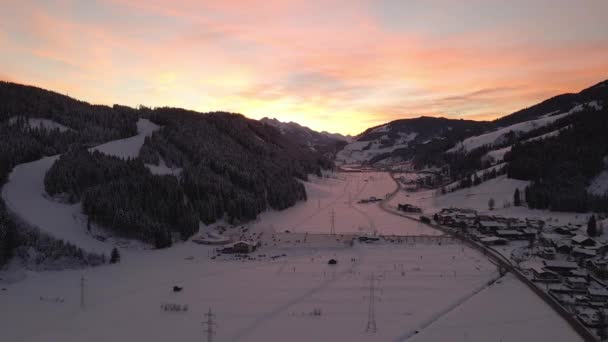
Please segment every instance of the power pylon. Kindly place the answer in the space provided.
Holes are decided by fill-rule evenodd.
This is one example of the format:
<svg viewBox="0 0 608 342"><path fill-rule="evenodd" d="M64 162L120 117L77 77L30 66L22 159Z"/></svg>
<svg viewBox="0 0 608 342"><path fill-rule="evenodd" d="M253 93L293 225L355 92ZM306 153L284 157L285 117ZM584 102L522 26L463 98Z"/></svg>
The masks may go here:
<svg viewBox="0 0 608 342"><path fill-rule="evenodd" d="M80 287L81 291L80 302L81 309L84 309L85 305L84 295L85 287L85 280L84 275L81 275Z"/></svg>
<svg viewBox="0 0 608 342"><path fill-rule="evenodd" d="M335 212L333 206L330 213L330 222L331 226L330 227L330 235L335 235Z"/></svg>
<svg viewBox="0 0 608 342"><path fill-rule="evenodd" d="M368 320L365 332L376 333L377 329L375 315L375 302L379 299L374 292L376 291L374 282L376 279L373 272L370 277L370 283L368 299Z"/></svg>
<svg viewBox="0 0 608 342"><path fill-rule="evenodd" d="M206 316L206 321L203 321L202 325L206 327L205 328L204 332L206 333L207 337L207 342L212 342L213 336L216 332L215 333L214 326L218 325L212 319L216 316L212 312L210 307L208 313L204 314L205 318Z"/></svg>

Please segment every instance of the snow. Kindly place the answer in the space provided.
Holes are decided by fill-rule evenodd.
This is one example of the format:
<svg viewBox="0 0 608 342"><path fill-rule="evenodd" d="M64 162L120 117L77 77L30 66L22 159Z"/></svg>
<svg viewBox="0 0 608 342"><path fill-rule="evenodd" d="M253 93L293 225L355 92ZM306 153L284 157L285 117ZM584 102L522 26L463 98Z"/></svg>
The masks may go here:
<svg viewBox="0 0 608 342"><path fill-rule="evenodd" d="M159 129L160 127L146 119L139 119L137 123L138 135L129 138L117 140L94 147L92 150L99 151L103 153L125 159L132 158L136 158L139 154L139 152L144 143L146 137L151 136L153 132Z"/></svg>
<svg viewBox="0 0 608 342"><path fill-rule="evenodd" d="M65 204L54 200L47 195L44 190L44 178L47 171L59 156L50 156L40 160L16 166L11 173L8 181L2 189L2 196L9 209L27 223L55 237L72 243L88 251L108 254L112 246L102 242L87 234L86 225L87 221L86 216L82 214L81 204ZM159 127L146 120L141 118L138 122L138 135L130 138L114 141L92 149L124 158L133 158L137 156L146 136Z"/></svg>
<svg viewBox="0 0 608 342"><path fill-rule="evenodd" d="M415 140L418 134L414 132L409 133L399 132L398 137L391 146L383 147L381 141L389 138L385 135L375 140L367 141L356 141L348 144L340 151L336 154L336 161L341 164L353 164L366 162L378 155L385 153L389 153L397 149L409 146L410 142ZM389 126L381 126L385 128ZM380 131L384 132L385 130Z"/></svg>
<svg viewBox="0 0 608 342"><path fill-rule="evenodd" d="M581 337L576 334L560 316L512 275L508 274L500 281L485 289L466 303L460 306L423 331L410 341L412 342L441 341L546 341L559 342L582 341Z"/></svg>
<svg viewBox="0 0 608 342"><path fill-rule="evenodd" d="M608 157L605 157L603 160L605 167L605 169L593 179L587 189L589 193L601 196L608 193Z"/></svg>
<svg viewBox="0 0 608 342"><path fill-rule="evenodd" d="M483 157L481 157L485 160L490 160L494 162L501 162L504 160L504 156L506 153L511 151L511 146L495 150L489 152Z"/></svg>
<svg viewBox="0 0 608 342"><path fill-rule="evenodd" d="M58 130L61 132L65 132L73 129L49 119L41 118L27 118L27 123L30 128L35 129ZM11 117L9 120L9 125L14 125L18 120L23 119L23 117Z"/></svg>
<svg viewBox="0 0 608 342"><path fill-rule="evenodd" d="M275 211L269 211L261 214L259 221L251 224L251 229L265 231L269 230L282 232L288 230L293 233L329 233L331 228L331 216L333 210L335 231L339 234L354 234L352 233L395 235L439 235L443 233L419 223L408 222L381 209L378 203L358 204L359 200L372 197L383 198L397 188L395 181L385 172L351 172L335 174L336 178L323 178L311 177L311 181L304 183L308 198L307 202L300 202L288 210L290 215Z"/></svg>
<svg viewBox="0 0 608 342"><path fill-rule="evenodd" d="M178 176L182 173L182 168L172 168L166 165L165 161L161 158L160 157L159 164L160 165L146 164L145 165L153 175L169 175Z"/></svg>
<svg viewBox="0 0 608 342"><path fill-rule="evenodd" d="M528 132L540 127L548 125L558 120L574 113L579 112L584 108L583 103L575 106L567 112L555 115L549 115L550 113L537 119L519 123L477 136L469 137L448 150L447 152L458 152L460 151L469 152L476 148L487 145L499 144L504 141L505 135L511 132L522 134ZM586 104L597 110L599 110L603 107L595 101L593 101Z"/></svg>
<svg viewBox="0 0 608 342"><path fill-rule="evenodd" d="M80 271L30 273L25 280L12 284L2 284L7 290L0 293L3 308L0 312L4 338L8 341L168 341L197 341L203 338L201 323L204 313L212 308L218 323L216 339L220 341L261 341L278 340L301 341L333 341L395 340L412 333L428 322L441 316L446 309L468 297L496 276L496 268L481 255L456 244L368 245L355 244L353 248L309 250L292 249L287 257L277 259L263 258L259 261L209 260L210 247L188 243L170 249L131 254L118 264L85 270L85 309L80 310ZM368 304L368 278L372 273L381 279L376 284L380 300L376 304L377 334L365 333ZM159 310L162 303L188 304L188 311L176 313ZM321 309L322 315L316 318L308 314L316 308ZM50 302L41 298L63 298L63 303ZM326 265L330 258L338 259L338 266ZM175 285L183 287L183 292L175 293L170 290ZM276 251L264 250L269 255Z"/></svg>

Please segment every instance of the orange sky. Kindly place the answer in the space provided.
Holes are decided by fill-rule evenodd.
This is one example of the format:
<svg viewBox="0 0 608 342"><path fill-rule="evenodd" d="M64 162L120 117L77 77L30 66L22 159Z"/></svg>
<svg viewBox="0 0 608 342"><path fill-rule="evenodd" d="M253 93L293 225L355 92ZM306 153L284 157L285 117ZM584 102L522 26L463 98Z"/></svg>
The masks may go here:
<svg viewBox="0 0 608 342"><path fill-rule="evenodd" d="M93 103L181 107L200 111L223 110L243 113L250 118L275 117L284 121L295 121L318 130L355 134L368 127L395 119L427 115L477 119L490 119L507 114L559 93L576 91L608 78L608 0L455 1L447 0L351 0L305 1L301 0L229 1L110 0L106 1L39 0L3 1L0 24L0 78L50 89Z"/></svg>

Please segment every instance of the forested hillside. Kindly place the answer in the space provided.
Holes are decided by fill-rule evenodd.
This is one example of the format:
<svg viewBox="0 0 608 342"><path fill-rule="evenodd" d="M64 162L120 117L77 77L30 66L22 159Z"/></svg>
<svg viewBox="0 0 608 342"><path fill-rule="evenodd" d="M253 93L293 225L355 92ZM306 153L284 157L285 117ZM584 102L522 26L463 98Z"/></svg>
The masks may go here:
<svg viewBox="0 0 608 342"><path fill-rule="evenodd" d="M508 162L507 175L512 178L532 181L531 185L525 190L525 197L528 204L531 208L549 209L559 211L570 211L585 212L590 210L599 211L608 211L608 194L603 196L590 194L587 189L591 180L603 170L605 166L603 160L608 154L608 109L604 108L601 112L591 108L586 109L568 117L556 124L566 128L561 130L559 135L552 136L524 143L516 143L506 155L504 160Z"/></svg>
<svg viewBox="0 0 608 342"><path fill-rule="evenodd" d="M225 216L229 221L254 219L260 212L268 208L280 210L294 205L297 201L307 199L303 185L298 180L306 180L308 174L320 174L321 169L331 167L331 161L321 155L289 139L273 127L246 118L241 115L226 113L209 113L204 115L179 109L163 108L150 111L150 120L164 127L145 142L140 157L147 163L157 163L161 157L167 165L183 168L181 180L184 190L199 214L202 221L208 223Z"/></svg>
<svg viewBox="0 0 608 342"><path fill-rule="evenodd" d="M12 168L18 164L36 160L46 156L66 152L72 145L92 145L109 140L127 137L136 133L137 111L124 107L93 106L56 93L37 88L0 81L0 155L0 185L4 184ZM31 247L39 252L38 262L47 262L49 258L73 257L87 264L88 255L81 250L60 241L53 242L51 237L45 236L34 229L16 229L17 225L8 213L4 203L0 203L0 265L5 262L18 246ZM70 130L50 129L31 127L28 123L28 118L45 118L64 125ZM61 246L60 251L54 250L49 245Z"/></svg>

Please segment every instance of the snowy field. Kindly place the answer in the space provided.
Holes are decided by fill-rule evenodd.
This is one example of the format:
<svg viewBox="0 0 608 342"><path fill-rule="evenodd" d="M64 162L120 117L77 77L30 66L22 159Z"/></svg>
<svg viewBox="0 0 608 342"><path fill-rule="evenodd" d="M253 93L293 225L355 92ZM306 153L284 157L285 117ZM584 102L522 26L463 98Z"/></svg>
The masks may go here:
<svg viewBox="0 0 608 342"><path fill-rule="evenodd" d="M410 341L415 342L456 341L500 341L505 342L534 341L568 342L582 340L554 311L511 274L507 274L504 278L482 291L466 303L460 306L434 323ZM561 320L563 324L554 324Z"/></svg>
<svg viewBox="0 0 608 342"><path fill-rule="evenodd" d="M200 323L204 314L210 307L217 315L219 341L259 341L282 340L298 341L347 340L401 340L441 316L446 309L467 299L496 276L496 268L480 255L458 244L360 245L337 249L294 249L284 258L247 261L208 259L209 247L187 243L168 250L141 252L128 258L119 264L80 271L29 273L25 280L12 284L1 284L8 290L0 292L2 330L8 341L200 341L203 335ZM377 334L365 334L368 310L369 276L373 273L378 277L376 310ZM167 312L160 309L162 303L188 305L187 312ZM80 275L85 274L85 309L80 308ZM326 265L330 258L338 259L338 266ZM181 293L172 292L173 285L184 287ZM321 309L321 316L310 316L313 309ZM258 252L273 255L272 249Z"/></svg>
<svg viewBox="0 0 608 342"><path fill-rule="evenodd" d="M283 212L269 211L262 214L259 221L250 226L254 229L265 231L270 230L281 232L288 230L292 232L329 233L331 229L331 217L333 211L335 232L347 234L353 233L391 235L439 235L443 233L422 224L406 220L382 210L377 202L362 204L357 201L374 197L384 199L386 195L397 189L397 185L387 172L353 172L351 173L337 173L330 176L335 178L323 178L311 177L310 181L304 183L307 191L308 201L299 203L289 209L287 216Z"/></svg>

